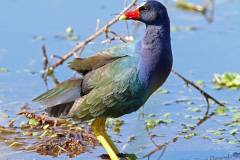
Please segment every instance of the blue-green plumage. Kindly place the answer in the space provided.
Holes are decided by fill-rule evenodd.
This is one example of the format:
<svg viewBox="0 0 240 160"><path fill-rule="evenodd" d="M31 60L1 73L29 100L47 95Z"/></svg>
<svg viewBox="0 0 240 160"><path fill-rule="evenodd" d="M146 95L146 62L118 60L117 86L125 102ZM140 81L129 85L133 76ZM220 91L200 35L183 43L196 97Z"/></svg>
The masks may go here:
<svg viewBox="0 0 240 160"><path fill-rule="evenodd" d="M79 99L80 103L79 104L76 102L70 112L70 116L71 115L76 118L85 119L84 117L93 118L101 116L110 117L118 117L136 110L146 101L144 88L141 84L138 78L138 74L137 61L135 57L124 57L117 60L93 71L89 73L88 77L83 81L83 86L91 87L91 91L86 95Z"/></svg>
<svg viewBox="0 0 240 160"><path fill-rule="evenodd" d="M147 100L152 93L162 85L167 78L171 70L172 64L172 56L170 38L170 24L167 13L166 8L158 2L154 1L148 1L146 5L155 6L148 12L153 14L146 15L142 14L142 22L146 23L146 32L142 41L136 44L124 44L113 47L100 52L96 55L85 59L76 59L68 65L70 68L79 72L83 75L81 79L73 81L66 81L55 88L45 93L34 99L34 100L47 106L47 110L50 115L58 116L62 115L71 117L82 120L87 120L99 117L118 117L135 111L141 107ZM160 16L154 14L160 11L161 11ZM147 16L156 16L154 20L153 18Z"/></svg>

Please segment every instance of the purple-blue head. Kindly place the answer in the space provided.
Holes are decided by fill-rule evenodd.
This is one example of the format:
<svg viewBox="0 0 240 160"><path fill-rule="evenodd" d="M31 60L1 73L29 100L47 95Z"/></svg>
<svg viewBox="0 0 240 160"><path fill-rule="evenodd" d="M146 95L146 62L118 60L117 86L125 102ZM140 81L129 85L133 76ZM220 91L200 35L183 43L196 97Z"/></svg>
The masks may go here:
<svg viewBox="0 0 240 160"><path fill-rule="evenodd" d="M153 0L147 0L149 1L145 2L134 8L133 9L126 12L120 17L120 20L137 20L142 22L146 24L147 25L159 25L167 23L169 23L169 19L166 7L161 3L157 1Z"/></svg>

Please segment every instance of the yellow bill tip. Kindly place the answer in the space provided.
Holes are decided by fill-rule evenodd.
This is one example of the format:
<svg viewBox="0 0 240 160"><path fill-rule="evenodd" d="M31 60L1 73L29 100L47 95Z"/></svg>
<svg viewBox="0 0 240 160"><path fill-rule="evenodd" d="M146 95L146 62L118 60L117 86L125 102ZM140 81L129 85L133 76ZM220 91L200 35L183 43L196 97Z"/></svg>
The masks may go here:
<svg viewBox="0 0 240 160"><path fill-rule="evenodd" d="M123 14L123 16L122 14L119 18L119 20L126 20L127 18L127 16Z"/></svg>

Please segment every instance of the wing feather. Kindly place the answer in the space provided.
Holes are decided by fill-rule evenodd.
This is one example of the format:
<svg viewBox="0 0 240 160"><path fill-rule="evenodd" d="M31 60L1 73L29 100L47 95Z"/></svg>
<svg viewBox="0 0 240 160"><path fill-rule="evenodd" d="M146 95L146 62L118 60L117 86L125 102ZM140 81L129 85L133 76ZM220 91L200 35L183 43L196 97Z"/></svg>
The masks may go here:
<svg viewBox="0 0 240 160"><path fill-rule="evenodd" d="M79 97L80 97L82 79L71 79L73 80L68 80L58 85L54 88L48 91L33 99L34 102L37 102L49 107L57 105L64 103L68 103L73 101Z"/></svg>

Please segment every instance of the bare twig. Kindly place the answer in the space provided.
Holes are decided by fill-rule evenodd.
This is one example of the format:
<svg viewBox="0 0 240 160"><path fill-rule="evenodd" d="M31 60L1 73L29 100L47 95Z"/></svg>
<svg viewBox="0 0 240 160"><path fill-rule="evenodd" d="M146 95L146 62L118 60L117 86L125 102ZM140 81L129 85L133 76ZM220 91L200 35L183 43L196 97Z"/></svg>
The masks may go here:
<svg viewBox="0 0 240 160"><path fill-rule="evenodd" d="M143 159L144 158L146 158L150 159L151 155L152 155L157 151L162 150L162 151L158 159L158 160L161 159L161 158L164 154L167 147L164 143L163 145L161 144L159 145L153 140L154 136L151 136L150 133L148 133L151 141L155 146L155 149L148 153L149 154L144 155Z"/></svg>
<svg viewBox="0 0 240 160"><path fill-rule="evenodd" d="M109 29L107 29L104 31L105 35L105 40L101 42L104 43L110 43L115 40L119 40L125 43L127 43L127 39L121 36L115 32ZM114 36L112 37L110 37L109 33L110 33Z"/></svg>
<svg viewBox="0 0 240 160"><path fill-rule="evenodd" d="M41 77L43 80L47 88L48 88L48 76L51 77L55 85L59 84L59 82L54 73L53 70L48 70L49 66L50 66L47 54L45 45L42 46L43 63L43 70L41 76ZM61 57L54 55L52 56L55 58L60 58L61 60Z"/></svg>
<svg viewBox="0 0 240 160"><path fill-rule="evenodd" d="M115 32L110 30L109 32L114 35L114 37L118 38L120 40L125 43L127 43L127 40L126 39Z"/></svg>
<svg viewBox="0 0 240 160"><path fill-rule="evenodd" d="M43 63L43 71L41 75L41 79L42 78L44 82L46 87L48 88L47 77L47 69L49 65L48 56L47 58L46 48L44 44L42 47L42 52L43 60L42 65Z"/></svg>
<svg viewBox="0 0 240 160"><path fill-rule="evenodd" d="M62 57L57 55L52 55L51 58L55 59L53 58L57 59L60 59L61 61Z"/></svg>
<svg viewBox="0 0 240 160"><path fill-rule="evenodd" d="M176 75L180 78L188 85L190 85L196 89L203 95L205 99L209 99L211 100L220 106L224 106L224 104L219 101L215 98L202 89L193 82L189 80L176 71L174 70L172 70L172 73ZM208 100L207 103L209 103Z"/></svg>
<svg viewBox="0 0 240 160"><path fill-rule="evenodd" d="M46 48L44 44L42 47L43 61L43 70L46 70L48 66L48 59L46 51Z"/></svg>

